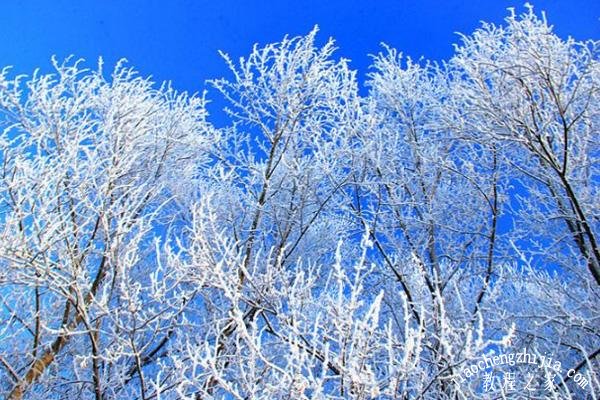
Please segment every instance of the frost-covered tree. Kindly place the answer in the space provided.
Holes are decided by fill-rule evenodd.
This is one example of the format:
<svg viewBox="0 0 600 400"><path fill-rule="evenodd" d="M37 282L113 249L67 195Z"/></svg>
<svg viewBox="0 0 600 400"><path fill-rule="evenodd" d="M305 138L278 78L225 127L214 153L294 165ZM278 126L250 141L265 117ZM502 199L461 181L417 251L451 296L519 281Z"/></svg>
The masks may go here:
<svg viewBox="0 0 600 400"><path fill-rule="evenodd" d="M25 82L23 77L8 80L6 69L0 77L0 102L3 124L0 182L0 292L2 329L0 351L2 397L11 399L56 397L61 398L112 397L113 388L123 387L152 362L183 317L185 290L180 284L183 274L161 262L161 238L172 222L172 204L178 185L193 177L206 154L210 139L203 99L175 93L168 85L155 90L151 81L139 77L130 69L119 64L109 79L104 77L101 69L90 71L79 68L78 63L54 64L55 74L35 74Z"/></svg>
<svg viewBox="0 0 600 400"><path fill-rule="evenodd" d="M586 369L590 380L595 382L594 391L598 392L598 360L593 361L600 353L600 316L596 305L600 298L600 250L598 239L600 234L599 201L600 168L599 101L600 43L596 41L579 42L571 38L564 40L555 35L544 17L538 18L531 8L520 17L511 12L504 26L486 24L457 47L456 54L448 63L453 75L453 93L463 127L482 142L493 143L498 149L498 162L507 173L508 200L505 207L508 219L505 240L510 249L504 256L522 269L518 274L515 270L505 280L507 296L503 300L507 312L518 323L518 341L538 345L541 352L558 354L571 365ZM514 299L528 303L527 308Z"/></svg>
<svg viewBox="0 0 600 400"><path fill-rule="evenodd" d="M64 398L123 399L440 399L506 398L519 393L534 398L598 398L600 347L598 217L599 43L560 39L531 9L520 17L511 13L502 26L486 24L456 46L456 54L444 63L416 62L389 47L374 57L366 96L359 95L359 81L345 59L337 58L332 39L319 46L316 32L253 49L249 56L236 61L224 55L230 76L209 83L227 102L228 127L215 130L208 121L204 98L177 93L167 85L158 87L119 63L112 74L81 69L79 62L54 63L55 73L10 79L8 69L0 77L0 179L0 396L12 399ZM551 386L524 390L525 375L514 390L500 385L493 394L483 373L464 373L478 357L526 349L535 354L552 354L564 364ZM589 381L582 390L566 372L570 367ZM536 368L537 379L547 379L553 367ZM513 364L505 372L531 372Z"/></svg>

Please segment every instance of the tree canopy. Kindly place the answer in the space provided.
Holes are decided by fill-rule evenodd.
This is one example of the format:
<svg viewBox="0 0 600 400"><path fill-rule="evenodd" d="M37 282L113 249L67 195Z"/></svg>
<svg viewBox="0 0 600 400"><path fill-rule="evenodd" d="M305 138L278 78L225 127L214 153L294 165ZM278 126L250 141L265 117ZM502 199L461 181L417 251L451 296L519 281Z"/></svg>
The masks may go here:
<svg viewBox="0 0 600 400"><path fill-rule="evenodd" d="M485 23L472 34L462 36L452 58L440 63L412 59L387 46L374 56L364 95L348 61L336 55L333 39L317 46L317 31L253 49L249 56L236 61L223 54L230 76L209 83L228 103L226 128L214 128L206 111L206 97L177 92L167 84L158 86L121 62L108 74L100 61L97 69L85 69L80 60L53 61L54 73L12 77L8 68L0 74L0 397L12 399L466 399L526 395L530 398L597 398L600 394L600 42L558 38L545 18L530 10L518 16L512 11L501 26ZM496 375L484 362L500 354L517 356ZM549 362L519 363L518 351Z"/></svg>

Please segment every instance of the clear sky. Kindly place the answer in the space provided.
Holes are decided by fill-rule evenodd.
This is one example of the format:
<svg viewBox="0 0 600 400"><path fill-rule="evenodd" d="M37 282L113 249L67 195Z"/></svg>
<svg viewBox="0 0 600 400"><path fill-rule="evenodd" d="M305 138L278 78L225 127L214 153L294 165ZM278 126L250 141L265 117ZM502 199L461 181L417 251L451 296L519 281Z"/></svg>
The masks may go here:
<svg viewBox="0 0 600 400"><path fill-rule="evenodd" d="M217 50L221 49L237 58L248 53L253 43L266 43L280 40L287 33L293 35L305 34L317 23L321 29L320 38L324 41L331 35L338 42L338 55L351 59L353 67L359 69L363 77L370 61L368 55L380 51L379 43L383 41L411 56L438 59L447 58L452 52L452 44L458 40L455 32L471 33L482 21L500 22L507 14L507 7L515 6L518 11L524 11L524 1L484 0L480 1L434 0L413 1L401 0L358 1L350 0L272 1L214 0L130 1L100 0L92 1L34 0L28 1L0 0L0 66L13 65L15 72L29 73L36 67L49 68L51 55L56 54L60 59L70 54L87 59L89 66L95 66L98 56L103 56L107 70L118 59L124 57L143 75L152 75L157 81L171 80L177 90L202 91L206 79L224 76L227 72ZM537 11L544 10L560 36L570 35L580 39L600 39L600 0L545 0L531 2Z"/></svg>

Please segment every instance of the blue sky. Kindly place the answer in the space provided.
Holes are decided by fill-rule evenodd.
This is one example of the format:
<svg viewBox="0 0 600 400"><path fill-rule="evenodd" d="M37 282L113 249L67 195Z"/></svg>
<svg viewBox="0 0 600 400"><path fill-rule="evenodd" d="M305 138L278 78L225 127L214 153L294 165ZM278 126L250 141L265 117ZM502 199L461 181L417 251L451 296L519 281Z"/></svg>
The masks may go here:
<svg viewBox="0 0 600 400"><path fill-rule="evenodd" d="M506 8L512 6L523 12L523 2L498 0L464 1L453 0L395 1L312 0L308 1L247 1L237 0L205 1L201 0L145 1L48 1L44 0L27 1L3 0L1 4L0 31L0 66L13 65L16 73L29 73L35 68L49 69L51 55L56 54L60 59L70 54L87 59L89 66L94 66L98 57L103 55L107 69L123 56L143 75L152 75L157 81L171 80L176 89L194 91L203 90L205 80L223 76L228 72L216 50L222 49L236 58L248 54L253 43L266 43L279 40L287 33L294 35L305 34L317 23L321 29L320 37L323 41L333 35L339 47L338 55L351 59L353 67L360 70L363 78L370 61L368 55L380 51L379 43L383 41L411 56L438 59L447 58L452 52L452 44L458 40L455 32L471 33L481 20L499 22L507 15ZM560 36L571 35L579 39L600 38L600 1L568 0L547 0L534 2L535 10L546 10L549 19Z"/></svg>

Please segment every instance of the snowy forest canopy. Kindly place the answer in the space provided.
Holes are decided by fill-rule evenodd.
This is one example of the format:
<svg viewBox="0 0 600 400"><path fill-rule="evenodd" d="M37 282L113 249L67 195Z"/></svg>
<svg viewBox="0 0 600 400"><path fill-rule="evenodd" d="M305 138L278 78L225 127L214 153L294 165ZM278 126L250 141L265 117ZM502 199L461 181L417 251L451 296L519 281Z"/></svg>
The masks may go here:
<svg viewBox="0 0 600 400"><path fill-rule="evenodd" d="M503 25L484 24L473 33L462 37L451 58L441 63L412 60L391 47L374 56L367 82L368 94L360 95L356 72L336 54L333 40L317 47L316 31L254 49L238 62L224 55L230 77L209 82L227 102L228 127L215 128L206 111L206 97L178 93L168 85L157 86L121 63L108 75L100 64L96 70L83 69L78 61L54 62L55 73L13 77L6 68L0 78L0 398L14 399L474 399L478 398L593 399L600 397L600 42L558 38L543 16L530 10L522 15L509 14Z"/></svg>

